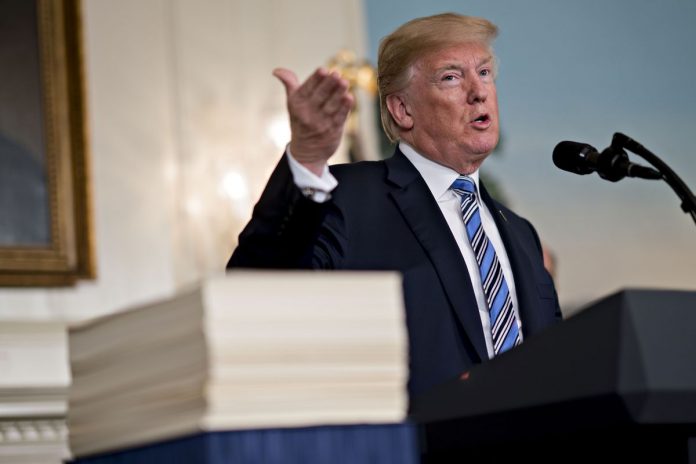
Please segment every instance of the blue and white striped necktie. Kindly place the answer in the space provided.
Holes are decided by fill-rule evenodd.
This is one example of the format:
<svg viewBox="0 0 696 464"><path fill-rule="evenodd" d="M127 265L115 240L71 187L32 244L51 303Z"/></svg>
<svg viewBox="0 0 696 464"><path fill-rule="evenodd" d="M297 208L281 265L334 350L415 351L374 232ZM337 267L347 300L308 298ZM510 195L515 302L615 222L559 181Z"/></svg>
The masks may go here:
<svg viewBox="0 0 696 464"><path fill-rule="evenodd" d="M493 345L495 354L501 353L519 344L521 340L509 289L493 245L489 240L483 228L477 198L476 186L473 180L466 176L459 176L452 185L452 190L459 195L461 200L460 207L469 240L478 264L481 281L489 311Z"/></svg>

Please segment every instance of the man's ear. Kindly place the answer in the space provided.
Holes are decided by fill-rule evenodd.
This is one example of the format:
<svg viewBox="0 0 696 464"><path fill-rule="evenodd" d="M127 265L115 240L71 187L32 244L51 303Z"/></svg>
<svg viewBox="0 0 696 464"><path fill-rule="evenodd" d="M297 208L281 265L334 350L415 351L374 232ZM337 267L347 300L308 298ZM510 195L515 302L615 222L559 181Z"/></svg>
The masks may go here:
<svg viewBox="0 0 696 464"><path fill-rule="evenodd" d="M400 93L397 93L387 96L386 101L387 107L392 117L401 130L407 131L413 128L413 119L410 111L410 107L406 96Z"/></svg>

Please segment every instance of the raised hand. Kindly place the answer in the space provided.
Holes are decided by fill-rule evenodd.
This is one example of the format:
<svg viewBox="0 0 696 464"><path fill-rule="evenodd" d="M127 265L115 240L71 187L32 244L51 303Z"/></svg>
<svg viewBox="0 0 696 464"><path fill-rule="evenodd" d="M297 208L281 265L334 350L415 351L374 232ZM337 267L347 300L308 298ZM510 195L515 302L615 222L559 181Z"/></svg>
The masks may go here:
<svg viewBox="0 0 696 464"><path fill-rule="evenodd" d="M330 72L322 68L317 69L304 83L300 84L296 75L288 69L278 68L272 72L285 86L292 136L290 144L290 151L295 159L317 175L321 175L328 159L335 153L340 142L346 120L354 102L354 98L348 91L349 83L334 72Z"/></svg>

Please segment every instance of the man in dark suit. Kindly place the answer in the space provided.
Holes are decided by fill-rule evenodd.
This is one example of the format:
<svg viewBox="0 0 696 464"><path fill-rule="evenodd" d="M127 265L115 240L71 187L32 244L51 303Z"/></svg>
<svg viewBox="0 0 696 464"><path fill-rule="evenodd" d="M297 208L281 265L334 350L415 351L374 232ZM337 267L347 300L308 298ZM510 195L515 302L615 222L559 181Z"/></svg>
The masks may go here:
<svg viewBox="0 0 696 464"><path fill-rule="evenodd" d="M499 128L494 56L490 45L498 30L488 20L452 14L443 14L410 21L382 40L379 53L378 76L383 127L391 139L400 143L391 159L327 167L327 161L336 150L353 100L345 80L320 68L301 85L291 71L279 68L273 73L285 84L293 138L254 210L252 219L243 232L227 267L250 267L397 270L402 273L410 347L409 393L413 396L459 375L473 365L502 354L561 318L553 282L544 267L539 239L532 225L492 199L478 179L478 168L498 143Z"/></svg>

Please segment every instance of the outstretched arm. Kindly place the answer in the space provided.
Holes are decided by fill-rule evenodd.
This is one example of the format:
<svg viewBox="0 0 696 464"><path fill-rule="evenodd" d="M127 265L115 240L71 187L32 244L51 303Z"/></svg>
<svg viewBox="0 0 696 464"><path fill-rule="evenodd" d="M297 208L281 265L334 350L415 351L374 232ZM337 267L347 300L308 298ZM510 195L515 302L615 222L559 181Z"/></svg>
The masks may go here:
<svg viewBox="0 0 696 464"><path fill-rule="evenodd" d="M239 236L239 244L228 263L228 267L317 268L332 268L341 253L341 223L340 216L332 202L317 203L304 196L297 185L286 154L272 175L259 201L256 205L250 222ZM346 119L353 104L353 98L348 91L348 83L336 74L320 68L300 85L294 73L286 69L278 68L273 73L285 85L292 136L289 148L293 158L313 174L320 177L326 169L327 161L335 152L340 142ZM327 222L333 226L326 225L326 217L333 218Z"/></svg>

